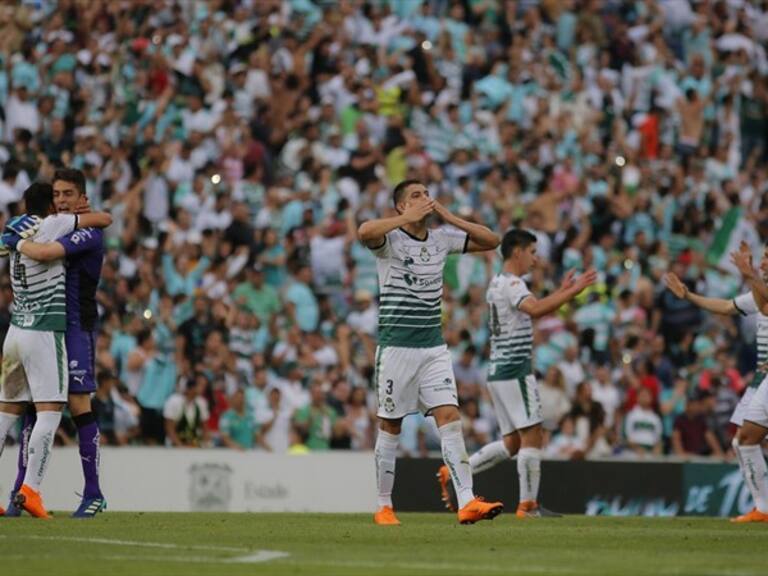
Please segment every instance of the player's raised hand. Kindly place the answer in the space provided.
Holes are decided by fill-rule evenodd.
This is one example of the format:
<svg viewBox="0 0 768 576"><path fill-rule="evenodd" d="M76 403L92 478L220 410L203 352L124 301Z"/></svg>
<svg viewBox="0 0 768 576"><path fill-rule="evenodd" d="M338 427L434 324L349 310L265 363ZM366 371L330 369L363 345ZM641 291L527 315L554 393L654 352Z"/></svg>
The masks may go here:
<svg viewBox="0 0 768 576"><path fill-rule="evenodd" d="M672 293L678 298L683 299L687 295L688 291L687 287L680 279L675 273L670 272L664 275L663 280L665 284Z"/></svg>
<svg viewBox="0 0 768 576"><path fill-rule="evenodd" d="M751 253L746 253L740 250L731 253L730 257L731 261L736 267L745 279L754 278L756 274L753 266L752 265L752 258Z"/></svg>
<svg viewBox="0 0 768 576"><path fill-rule="evenodd" d="M570 288L574 285L575 281L575 270L570 268L564 275L561 282L561 289L566 290Z"/></svg>
<svg viewBox="0 0 768 576"><path fill-rule="evenodd" d="M31 237L36 233L42 223L42 219L37 216L25 214L10 219L6 225L5 232L12 232L18 235L22 239Z"/></svg>
<svg viewBox="0 0 768 576"><path fill-rule="evenodd" d="M435 211L435 200L429 199L424 202L412 205L404 211L403 215L408 223L414 223L419 222L430 214Z"/></svg>
<svg viewBox="0 0 768 576"><path fill-rule="evenodd" d="M597 271L593 268L591 268L582 274L577 277L574 282L574 288L575 286L578 290L579 293L588 287L594 285L597 281Z"/></svg>
<svg viewBox="0 0 768 576"><path fill-rule="evenodd" d="M76 214L86 214L91 212L91 209L87 195L82 195L80 201L73 211Z"/></svg>
<svg viewBox="0 0 768 576"><path fill-rule="evenodd" d="M439 216L444 220L445 220L453 214L449 211L442 203L433 200L434 208L435 213Z"/></svg>

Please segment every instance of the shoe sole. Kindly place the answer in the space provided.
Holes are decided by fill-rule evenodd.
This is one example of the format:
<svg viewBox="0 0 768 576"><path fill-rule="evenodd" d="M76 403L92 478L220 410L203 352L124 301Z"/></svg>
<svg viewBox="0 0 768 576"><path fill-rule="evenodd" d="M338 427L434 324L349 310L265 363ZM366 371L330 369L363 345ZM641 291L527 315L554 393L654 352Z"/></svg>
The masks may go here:
<svg viewBox="0 0 768 576"><path fill-rule="evenodd" d="M489 510L481 517L476 519L468 520L461 520L459 524L466 525L470 525L483 520L492 520L496 517L503 512L503 505L499 505Z"/></svg>

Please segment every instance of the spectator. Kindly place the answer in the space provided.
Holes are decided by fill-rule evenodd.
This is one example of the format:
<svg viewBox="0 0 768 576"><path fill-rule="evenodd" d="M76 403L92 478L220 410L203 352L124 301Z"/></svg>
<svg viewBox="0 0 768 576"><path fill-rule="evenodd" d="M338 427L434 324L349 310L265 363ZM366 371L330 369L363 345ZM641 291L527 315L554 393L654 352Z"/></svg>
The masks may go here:
<svg viewBox="0 0 768 576"><path fill-rule="evenodd" d="M304 444L311 450L329 450L332 438L341 436L345 431L343 422L339 420L334 410L327 405L322 382L315 380L310 387L310 403L296 412L293 419L294 426L301 438L305 439Z"/></svg>
<svg viewBox="0 0 768 576"><path fill-rule="evenodd" d="M542 410L543 426L545 430L550 431L556 430L564 415L570 412L571 408L571 403L565 387L565 382L560 369L556 366L550 366L543 381L541 382L540 394Z"/></svg>
<svg viewBox="0 0 768 576"><path fill-rule="evenodd" d="M662 451L662 439L663 429L661 420L653 409L653 400L652 393L646 388L642 388L638 393L636 405L629 411L624 421L625 438L628 449L637 455L644 456L649 454L660 455Z"/></svg>
<svg viewBox="0 0 768 576"><path fill-rule="evenodd" d="M722 456L722 451L715 435L705 414L706 408L704 404L710 395L698 392L694 392L688 397L684 413L676 417L672 438L673 453L678 456L684 457L713 455L718 457Z"/></svg>
<svg viewBox="0 0 768 576"><path fill-rule="evenodd" d="M368 405L368 394L365 388L359 386L353 388L351 392L347 403L345 409L348 425L351 435L351 450L372 450L374 445L374 433L376 420L373 412Z"/></svg>
<svg viewBox="0 0 768 576"><path fill-rule="evenodd" d="M457 362L453 365L459 397L461 399L468 399L477 398L480 390L479 386L484 379L476 358L477 350L474 345L470 345L465 348Z"/></svg>
<svg viewBox="0 0 768 576"><path fill-rule="evenodd" d="M119 439L116 433L115 413L116 411L115 403L112 397L112 392L117 380L113 374L106 372L100 372L97 376L97 389L94 395L92 403L92 410L98 425L100 436L100 441L102 445L116 445L125 443L125 438Z"/></svg>
<svg viewBox="0 0 768 576"><path fill-rule="evenodd" d="M582 456L590 456L607 455L610 451L610 447L606 439L605 413L601 405L592 398L591 386L586 382L582 382L577 386L575 400L570 415L574 422L576 433L584 447Z"/></svg>
<svg viewBox="0 0 768 576"><path fill-rule="evenodd" d="M317 298L313 293L310 286L312 281L312 272L310 267L305 265L301 265L294 276L294 280L289 286L285 294L286 304L286 310L292 321L304 331L311 332L317 329L319 320L319 308Z"/></svg>
<svg viewBox="0 0 768 576"><path fill-rule="evenodd" d="M198 374L184 381L184 391L175 393L167 400L163 409L163 416L165 420L165 433L167 443L172 446L199 447L206 445L208 441L208 433L205 425L209 416L208 404L202 396L202 392L208 381L204 375Z"/></svg>
<svg viewBox="0 0 768 576"><path fill-rule="evenodd" d="M558 364L558 368L563 377L566 389L571 398L577 386L580 382L585 380L586 375L583 367L578 358L578 348L575 344L565 349L563 358Z"/></svg>
<svg viewBox="0 0 768 576"><path fill-rule="evenodd" d="M585 451L585 445L581 439L576 433L573 418L569 415L565 415L559 423L558 428L558 432L552 439L546 447L545 452L547 456L556 458L577 459L582 458Z"/></svg>
<svg viewBox="0 0 768 576"><path fill-rule="evenodd" d="M254 447L257 430L257 425L254 416L246 402L245 391L239 387L231 396L229 400L230 408L221 415L219 422L220 438L224 447L242 451L249 450Z"/></svg>
<svg viewBox="0 0 768 576"><path fill-rule="evenodd" d="M292 430L291 424L293 416L293 410L287 406L280 396L282 396L279 388L269 388L267 393L270 411L269 414L261 426L258 439L259 445L268 451L278 453L285 453L289 449Z"/></svg>

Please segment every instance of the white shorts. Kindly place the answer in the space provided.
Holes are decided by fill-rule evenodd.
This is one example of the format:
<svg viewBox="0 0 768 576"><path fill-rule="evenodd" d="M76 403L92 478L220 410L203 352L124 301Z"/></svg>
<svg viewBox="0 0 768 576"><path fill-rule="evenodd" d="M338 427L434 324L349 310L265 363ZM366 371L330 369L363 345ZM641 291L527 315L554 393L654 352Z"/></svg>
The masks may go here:
<svg viewBox="0 0 768 576"><path fill-rule="evenodd" d="M744 413L744 421L752 422L768 429L768 378L767 376L756 390Z"/></svg>
<svg viewBox="0 0 768 576"><path fill-rule="evenodd" d="M377 347L376 356L376 369L374 378L377 388L379 406L377 416L386 419L399 419L409 414L421 411L426 414L436 407L444 405L458 406L458 398L451 356L446 345L427 348Z"/></svg>
<svg viewBox="0 0 768 576"><path fill-rule="evenodd" d="M541 403L537 380L534 375L529 375L522 379L517 379L494 381L489 381L488 386L492 399L500 429L502 435L510 434L518 430L527 428L541 423L543 419Z"/></svg>
<svg viewBox="0 0 768 576"><path fill-rule="evenodd" d="M744 392L732 415L730 422L740 427L742 426L748 406L749 406L756 390L754 387L748 387Z"/></svg>
<svg viewBox="0 0 768 576"><path fill-rule="evenodd" d="M2 368L0 372L0 402L67 402L68 386L68 368L64 332L58 332L27 330L11 325L4 342Z"/></svg>

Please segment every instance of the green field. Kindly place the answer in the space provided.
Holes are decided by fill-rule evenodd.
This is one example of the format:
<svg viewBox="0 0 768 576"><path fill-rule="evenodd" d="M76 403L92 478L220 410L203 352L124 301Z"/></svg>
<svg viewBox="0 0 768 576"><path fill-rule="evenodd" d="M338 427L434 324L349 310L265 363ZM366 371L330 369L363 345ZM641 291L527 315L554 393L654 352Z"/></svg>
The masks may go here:
<svg viewBox="0 0 768 576"><path fill-rule="evenodd" d="M304 514L212 514L106 513L93 520L72 520L63 516L51 521L0 518L0 571L4 576L37 574L118 576L123 574L164 575L326 574L331 575L463 575L504 574L537 575L679 575L756 576L768 573L764 553L768 525L733 525L722 519L682 518L572 518L520 521L506 514L493 521L461 527L450 514L402 514L403 527L377 527L368 515Z"/></svg>

